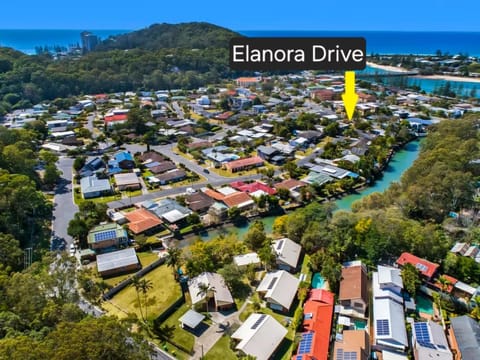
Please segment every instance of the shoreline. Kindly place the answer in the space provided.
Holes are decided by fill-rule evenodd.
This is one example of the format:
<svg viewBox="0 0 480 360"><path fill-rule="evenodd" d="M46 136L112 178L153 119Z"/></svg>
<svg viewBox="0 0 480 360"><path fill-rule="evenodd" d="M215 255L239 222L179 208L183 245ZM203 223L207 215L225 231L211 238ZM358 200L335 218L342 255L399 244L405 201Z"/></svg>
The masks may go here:
<svg viewBox="0 0 480 360"><path fill-rule="evenodd" d="M411 78L437 80L452 81L461 82L480 83L480 78L472 77L459 76L438 74L432 75L410 75ZM367 61L367 66L378 69L390 72L401 73L407 73L412 71L404 68L388 65L382 65L375 63Z"/></svg>
<svg viewBox="0 0 480 360"><path fill-rule="evenodd" d="M480 78L468 77L461 76L445 75L438 74L434 75L422 75L410 76L413 78L423 79L451 81L458 82L465 82L476 83L480 84Z"/></svg>

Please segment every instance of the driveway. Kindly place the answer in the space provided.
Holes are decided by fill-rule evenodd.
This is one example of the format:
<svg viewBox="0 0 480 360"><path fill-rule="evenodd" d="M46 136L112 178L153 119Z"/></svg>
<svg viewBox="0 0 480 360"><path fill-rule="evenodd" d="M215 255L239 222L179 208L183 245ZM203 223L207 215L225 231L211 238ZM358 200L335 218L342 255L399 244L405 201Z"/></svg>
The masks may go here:
<svg viewBox="0 0 480 360"><path fill-rule="evenodd" d="M72 168L74 159L65 156L61 156L56 164L58 169L63 173L55 190L53 216L52 226L55 236L65 240L67 244L67 248L74 241L67 233L68 224L78 210L78 207L73 203L72 184Z"/></svg>

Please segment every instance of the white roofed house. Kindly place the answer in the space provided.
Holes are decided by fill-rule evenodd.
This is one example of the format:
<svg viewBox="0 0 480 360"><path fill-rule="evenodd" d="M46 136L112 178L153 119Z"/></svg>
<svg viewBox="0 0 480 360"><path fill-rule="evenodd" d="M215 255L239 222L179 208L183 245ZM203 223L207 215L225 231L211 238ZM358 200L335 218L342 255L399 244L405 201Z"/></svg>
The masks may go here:
<svg viewBox="0 0 480 360"><path fill-rule="evenodd" d="M302 249L301 246L288 238L283 238L273 241L272 248L276 255L276 261L278 268L282 270L286 270L291 272L295 272L297 268Z"/></svg>
<svg viewBox="0 0 480 360"><path fill-rule="evenodd" d="M251 253L243 254L235 256L234 256L233 260L235 264L239 267L245 267L251 265L258 267L261 265L261 261L257 253L253 252Z"/></svg>
<svg viewBox="0 0 480 360"><path fill-rule="evenodd" d="M403 288L403 284L399 269L382 266L378 266L378 271L373 273L373 314L374 338L377 345L382 345L396 350L403 351L408 347L408 342L405 323L403 300L401 293Z"/></svg>
<svg viewBox="0 0 480 360"><path fill-rule="evenodd" d="M244 354L252 356L258 360L267 360L273 358L274 353L288 332L286 328L276 321L272 316L265 314L257 314L255 313L250 315L244 323L233 333L232 338L239 341L235 348L242 351Z"/></svg>
<svg viewBox="0 0 480 360"><path fill-rule="evenodd" d="M414 356L416 360L430 359L445 360L452 360L453 358L452 352L450 351L446 336L442 326L429 320L428 322L414 322L412 325L412 343Z"/></svg>
<svg viewBox="0 0 480 360"><path fill-rule="evenodd" d="M213 301L215 311L230 309L235 305L234 300L222 276L216 273L205 272L188 281L188 287L191 299L193 305L203 306L204 303L207 310L212 309L209 304Z"/></svg>
<svg viewBox="0 0 480 360"><path fill-rule="evenodd" d="M299 286L300 280L284 270L278 270L278 271L267 273L256 290L260 295L268 304L271 309L283 312L288 312L293 302Z"/></svg>

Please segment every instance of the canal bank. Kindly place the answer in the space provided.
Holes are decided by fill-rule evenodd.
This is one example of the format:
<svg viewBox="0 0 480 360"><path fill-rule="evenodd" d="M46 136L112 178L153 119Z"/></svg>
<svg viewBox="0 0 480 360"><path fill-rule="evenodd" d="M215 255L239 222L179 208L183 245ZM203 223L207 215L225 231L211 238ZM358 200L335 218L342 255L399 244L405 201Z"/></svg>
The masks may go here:
<svg viewBox="0 0 480 360"><path fill-rule="evenodd" d="M347 195L339 199L334 201L339 210L351 210L352 203L374 192L383 192L394 182L399 181L402 175L413 163L419 156L421 140L416 140L406 144L401 150L395 152L388 164L384 169L383 176L370 186L364 188L356 193ZM188 236L178 242L178 246L184 247L189 245L198 239L205 241L209 241L221 235L225 236L230 234L234 234L241 240L247 232L254 221L250 221L240 226L226 225L211 229L203 233ZM264 217L257 219L264 224L266 233L272 233L273 224L278 215Z"/></svg>

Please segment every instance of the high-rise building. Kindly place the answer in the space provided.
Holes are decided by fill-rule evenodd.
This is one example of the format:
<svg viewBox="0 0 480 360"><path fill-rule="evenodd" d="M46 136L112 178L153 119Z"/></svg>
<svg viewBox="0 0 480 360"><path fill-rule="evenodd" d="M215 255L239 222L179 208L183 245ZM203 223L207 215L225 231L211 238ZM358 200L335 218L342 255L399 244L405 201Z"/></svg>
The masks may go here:
<svg viewBox="0 0 480 360"><path fill-rule="evenodd" d="M94 50L97 45L98 45L99 41L99 37L88 31L84 31L79 35L81 35L82 47L83 52L86 53Z"/></svg>

